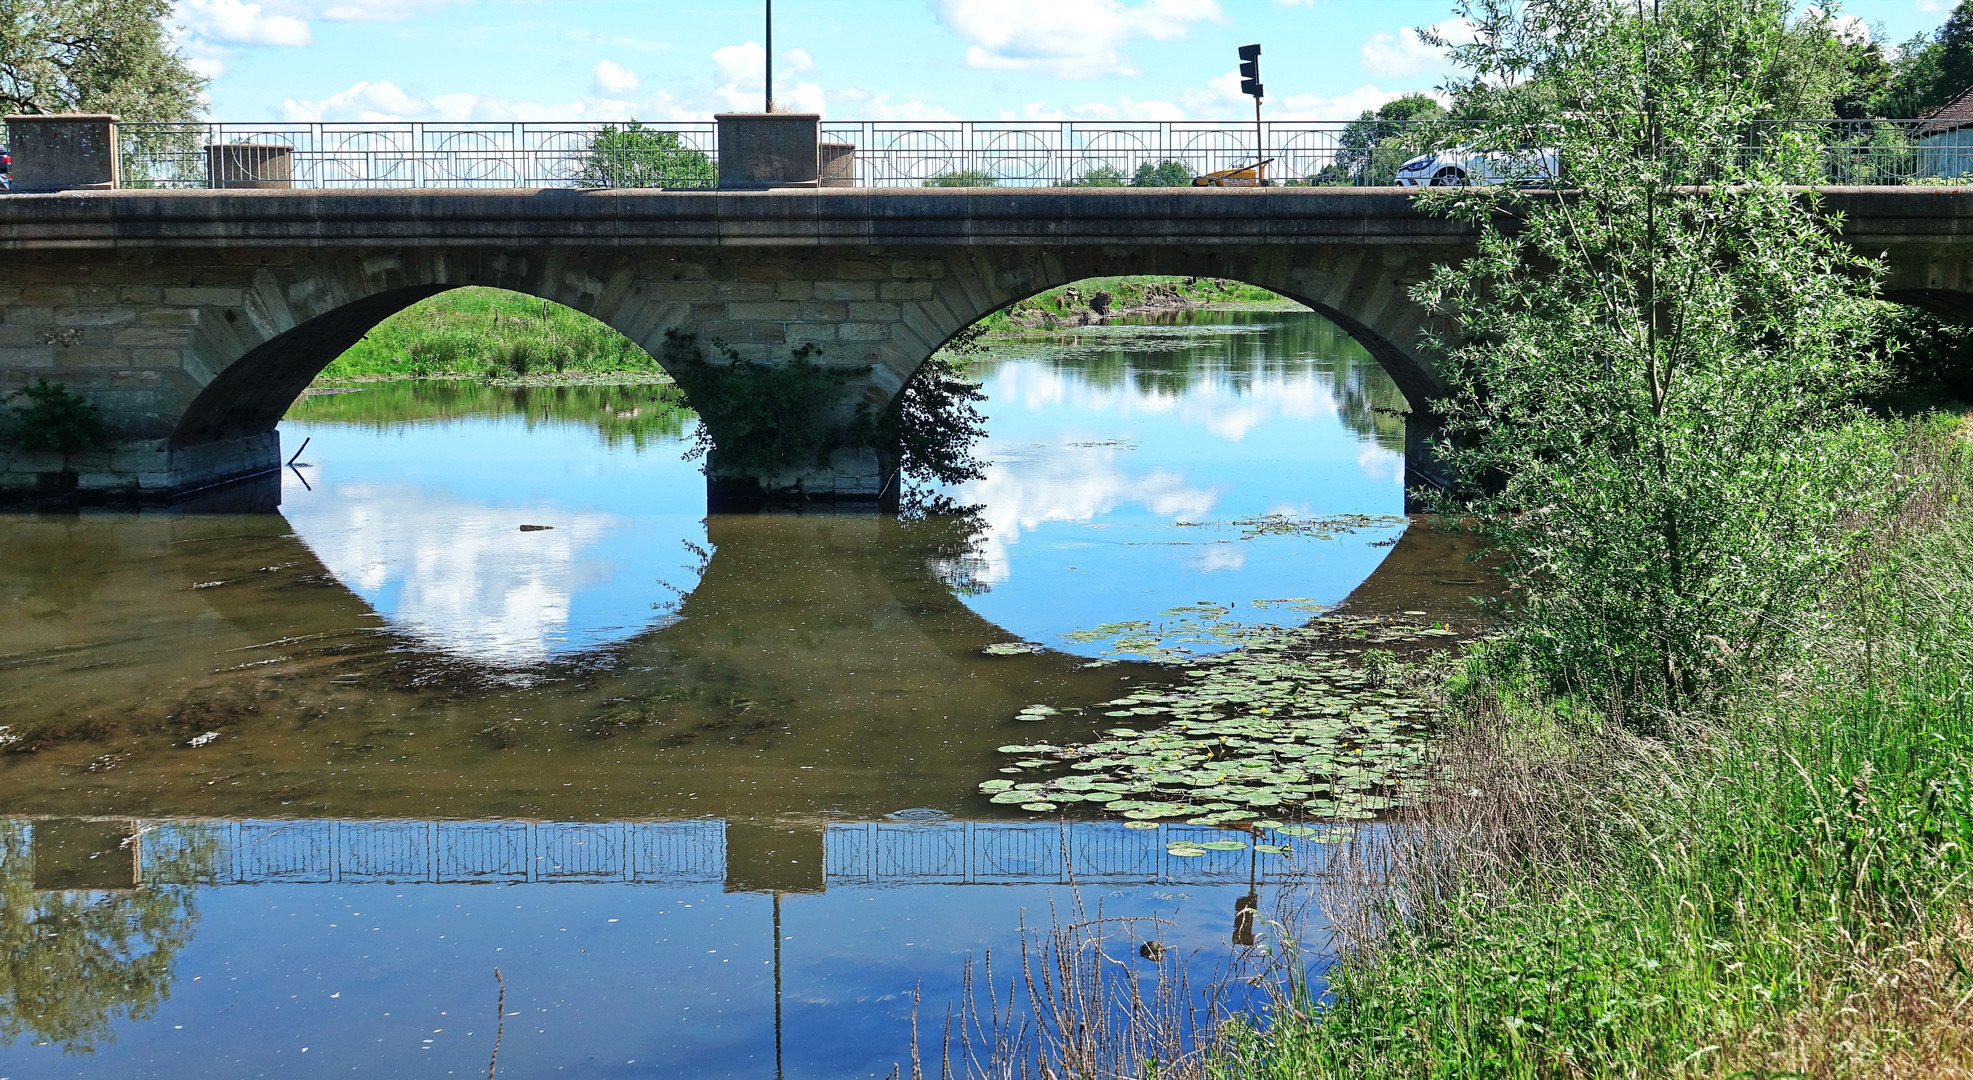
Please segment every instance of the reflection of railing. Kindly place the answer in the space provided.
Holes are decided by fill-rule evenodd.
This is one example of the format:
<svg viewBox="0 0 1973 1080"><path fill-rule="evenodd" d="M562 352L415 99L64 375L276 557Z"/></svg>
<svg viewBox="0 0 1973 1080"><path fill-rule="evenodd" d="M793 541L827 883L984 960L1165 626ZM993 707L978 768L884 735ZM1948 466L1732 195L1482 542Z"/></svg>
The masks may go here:
<svg viewBox="0 0 1973 1080"><path fill-rule="evenodd" d="M664 138L663 146L627 138L597 145L606 125L595 123L403 123L123 124L119 130L126 184L143 187L457 188L613 186L706 187L718 155L716 126L706 122L643 125L641 138ZM1165 182L1252 163L1256 153L1256 126L1243 122L991 122L824 122L823 141L854 146L855 186L908 187L942 182L1007 186L1124 186L1146 169ZM1902 184L1973 176L1973 128L1922 120L1833 120L1753 123L1725 156L1772 146L1785 135L1805 139L1815 158L1805 182L1836 184ZM1286 121L1261 124L1259 150L1275 182L1354 186L1391 184L1398 165L1416 154L1470 143L1472 130L1443 122L1351 121Z"/></svg>
<svg viewBox="0 0 1973 1080"><path fill-rule="evenodd" d="M720 883L727 878L726 825L721 821L566 823L499 821L165 819L138 821L137 884L614 882L660 884ZM1173 841L1225 839L1225 830L1179 825L1137 830L1109 822L881 822L829 825L822 837L823 878L829 885L988 884L1089 882L1192 883L1248 880L1253 856L1245 850L1180 857L1166 850ZM1302 866L1301 860L1269 855L1262 870L1284 871Z"/></svg>

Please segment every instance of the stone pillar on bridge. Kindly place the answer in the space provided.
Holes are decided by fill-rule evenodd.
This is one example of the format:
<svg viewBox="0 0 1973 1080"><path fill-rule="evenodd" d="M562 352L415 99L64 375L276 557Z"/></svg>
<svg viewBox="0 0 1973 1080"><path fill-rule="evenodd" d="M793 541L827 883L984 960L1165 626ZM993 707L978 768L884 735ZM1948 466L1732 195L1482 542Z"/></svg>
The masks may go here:
<svg viewBox="0 0 1973 1080"><path fill-rule="evenodd" d="M5 116L12 159L12 183L15 191L24 193L75 190L110 190L120 186L120 161L117 130L118 116L107 114L36 114Z"/></svg>
<svg viewBox="0 0 1973 1080"><path fill-rule="evenodd" d="M776 188L817 188L821 175L820 115L801 113L717 114L718 184L722 190L762 190Z"/></svg>

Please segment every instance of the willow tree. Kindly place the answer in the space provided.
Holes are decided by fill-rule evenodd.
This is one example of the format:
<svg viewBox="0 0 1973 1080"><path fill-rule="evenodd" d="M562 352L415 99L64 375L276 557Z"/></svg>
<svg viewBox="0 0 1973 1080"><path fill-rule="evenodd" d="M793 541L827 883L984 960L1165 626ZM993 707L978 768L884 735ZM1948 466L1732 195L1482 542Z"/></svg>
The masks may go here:
<svg viewBox="0 0 1973 1080"><path fill-rule="evenodd" d="M1843 560L1882 494L1883 444L1848 405L1873 377L1874 266L1848 251L1812 189L1819 162L1813 131L1761 123L1823 91L1800 77L1805 30L1781 0L1473 0L1462 7L1477 36L1450 49L1467 74L1451 87L1465 114L1480 121L1473 142L1515 174L1538 178L1545 156L1522 148L1553 148L1563 173L1521 185L1439 190L1422 196L1433 210L1473 222L1481 233L1476 257L1438 270L1415 291L1443 320L1436 340L1451 384L1445 458L1469 483L1460 506L1481 511L1507 559L1511 640L1533 667L1558 685L1676 705L1707 694L1784 653L1802 614Z"/></svg>
<svg viewBox="0 0 1973 1080"><path fill-rule="evenodd" d="M194 120L202 113L208 80L193 70L175 46L168 23L174 9L171 0L0 0L0 112L41 113L77 111L114 113L128 121L165 122Z"/></svg>

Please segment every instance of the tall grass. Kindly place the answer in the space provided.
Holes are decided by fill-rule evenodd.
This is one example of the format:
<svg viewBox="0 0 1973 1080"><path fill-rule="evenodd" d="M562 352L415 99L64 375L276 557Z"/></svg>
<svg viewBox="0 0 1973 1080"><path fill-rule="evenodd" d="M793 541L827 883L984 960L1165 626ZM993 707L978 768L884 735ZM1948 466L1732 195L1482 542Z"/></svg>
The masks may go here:
<svg viewBox="0 0 1973 1080"><path fill-rule="evenodd" d="M568 307L518 293L483 287L464 287L424 300L386 319L321 373L318 382L398 377L456 376L510 378L553 373L656 373L660 368L648 353L609 326Z"/></svg>
<svg viewBox="0 0 1973 1080"><path fill-rule="evenodd" d="M1441 787L1424 808L1361 845L1363 873L1330 894L1349 941L1320 998L1283 1011L1271 1031L1238 1041L1220 1063L1227 1074L1264 1077L1973 1076L1973 898L1967 853L1973 846L1973 450L1960 432L1923 424L1907 429L1903 469L1931 477L1850 567L1805 633L1810 653L1775 678L1697 716L1677 716L1647 739L1609 707L1540 697L1481 662L1447 696L1458 726L1445 745Z"/></svg>

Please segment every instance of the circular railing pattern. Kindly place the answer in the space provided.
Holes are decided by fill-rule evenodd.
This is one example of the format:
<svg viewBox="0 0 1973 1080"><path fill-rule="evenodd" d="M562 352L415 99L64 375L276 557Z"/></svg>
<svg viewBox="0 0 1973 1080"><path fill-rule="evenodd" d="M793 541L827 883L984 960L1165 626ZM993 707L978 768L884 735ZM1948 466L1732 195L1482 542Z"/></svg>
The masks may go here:
<svg viewBox="0 0 1973 1080"><path fill-rule="evenodd" d="M866 187L901 187L957 181L1017 186L1132 182L1140 169L1174 161L1192 175L1248 165L1258 156L1270 158L1269 178L1286 183L1389 184L1396 164L1416 153L1461 142L1461 131L1445 126L1378 121L1370 130L1355 122L1266 122L1257 141L1252 122L1046 121L833 122L822 125L825 140L854 145L854 184ZM717 127L709 122L647 124L642 130L673 136L663 151L619 143L605 153L598 140L621 123L404 123L122 124L120 130L126 183L140 187L202 187L209 184L208 147L230 144L286 145L288 176L263 178L300 187L350 188L599 186L626 183L704 187L717 162ZM1973 171L1973 129L1956 132L1931 121L1764 122L1748 126L1742 154L1780 138L1811 139L1823 183L1905 183L1924 178L1951 179ZM1374 131L1375 144L1351 146ZM674 163L652 169L650 160Z"/></svg>

